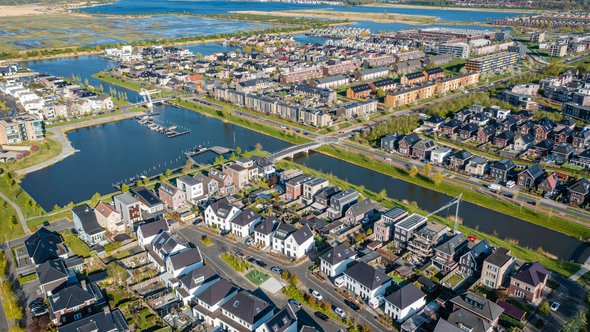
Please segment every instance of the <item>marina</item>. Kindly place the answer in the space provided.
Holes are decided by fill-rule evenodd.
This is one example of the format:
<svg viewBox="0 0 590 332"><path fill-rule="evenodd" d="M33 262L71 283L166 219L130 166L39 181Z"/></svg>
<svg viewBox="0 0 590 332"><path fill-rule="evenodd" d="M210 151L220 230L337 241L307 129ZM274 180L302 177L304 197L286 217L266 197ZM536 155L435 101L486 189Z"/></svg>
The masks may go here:
<svg viewBox="0 0 590 332"><path fill-rule="evenodd" d="M188 134L192 131L185 127L180 126L176 124L173 124L169 126L164 125L157 122L153 117L158 113L138 117L136 119L139 124L144 126L153 131L163 134L169 138L172 138Z"/></svg>

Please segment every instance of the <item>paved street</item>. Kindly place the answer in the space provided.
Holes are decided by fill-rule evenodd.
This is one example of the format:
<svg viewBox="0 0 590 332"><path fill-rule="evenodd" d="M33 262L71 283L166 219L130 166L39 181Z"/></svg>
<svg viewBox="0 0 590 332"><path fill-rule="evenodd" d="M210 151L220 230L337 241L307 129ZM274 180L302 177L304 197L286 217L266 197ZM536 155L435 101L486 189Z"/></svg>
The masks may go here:
<svg viewBox="0 0 590 332"><path fill-rule="evenodd" d="M373 315L364 309L358 312L354 312L345 304L341 295L336 292L332 284L325 282L321 282L313 276L308 269L312 263L308 261L296 266L292 264L276 259L242 243L236 243L225 238L221 237L213 236L209 233L201 230L198 226L191 225L184 227L176 233L186 240L195 243L202 249L202 253L213 266L216 271L228 279L242 287L251 290L256 288L241 275L232 269L227 267L227 265L219 256L225 252L242 252L247 256L251 256L264 261L268 264L268 269L272 266L277 266L289 271L298 276L302 289L307 289L311 288L319 291L323 296L326 301L332 305L336 305L344 309L347 315L352 316L354 320L368 326L374 331L384 331L388 329L376 320ZM313 318L326 331L336 331L345 327L340 324L330 320L326 322ZM287 303L288 298L280 294L273 296L269 296L276 305L281 306ZM200 240L202 235L206 235L213 239L214 245L205 248ZM310 317L313 317L313 310L305 308ZM268 271L263 271L278 278L280 278L272 272Z"/></svg>

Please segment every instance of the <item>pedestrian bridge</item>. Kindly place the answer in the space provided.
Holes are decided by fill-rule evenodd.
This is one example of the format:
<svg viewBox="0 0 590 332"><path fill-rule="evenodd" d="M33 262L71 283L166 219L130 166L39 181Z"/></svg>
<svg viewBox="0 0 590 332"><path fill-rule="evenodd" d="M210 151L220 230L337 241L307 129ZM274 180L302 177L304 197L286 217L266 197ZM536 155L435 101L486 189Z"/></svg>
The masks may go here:
<svg viewBox="0 0 590 332"><path fill-rule="evenodd" d="M273 162L281 160L285 158L293 158L296 154L301 153L306 153L310 150L314 150L320 147L325 143L319 142L313 142L289 147L271 154L268 158Z"/></svg>

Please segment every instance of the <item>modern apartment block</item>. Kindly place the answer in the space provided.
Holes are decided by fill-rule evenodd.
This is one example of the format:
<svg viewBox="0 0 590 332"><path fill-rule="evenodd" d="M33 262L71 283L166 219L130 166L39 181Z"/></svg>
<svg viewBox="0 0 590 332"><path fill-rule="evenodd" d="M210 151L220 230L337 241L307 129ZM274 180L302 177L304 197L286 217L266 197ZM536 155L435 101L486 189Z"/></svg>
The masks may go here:
<svg viewBox="0 0 590 332"><path fill-rule="evenodd" d="M468 72L483 72L506 68L507 67L515 64L519 59L518 54L513 52L506 52L508 51L498 53L467 60L465 66Z"/></svg>
<svg viewBox="0 0 590 332"><path fill-rule="evenodd" d="M0 144L19 144L24 142L41 140L44 139L44 129L43 122L28 115L20 116L0 119Z"/></svg>

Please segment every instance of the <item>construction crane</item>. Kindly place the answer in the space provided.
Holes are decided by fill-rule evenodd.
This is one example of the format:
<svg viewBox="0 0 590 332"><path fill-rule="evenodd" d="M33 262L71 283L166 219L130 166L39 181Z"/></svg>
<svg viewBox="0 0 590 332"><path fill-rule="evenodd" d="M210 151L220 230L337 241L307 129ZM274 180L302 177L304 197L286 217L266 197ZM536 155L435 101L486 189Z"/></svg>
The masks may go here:
<svg viewBox="0 0 590 332"><path fill-rule="evenodd" d="M456 205L455 214L454 226L453 230L453 234L457 234L458 232L458 217L460 201L462 196L462 193L448 203L443 206L435 211L432 212L425 217L428 218L435 214L454 205Z"/></svg>

